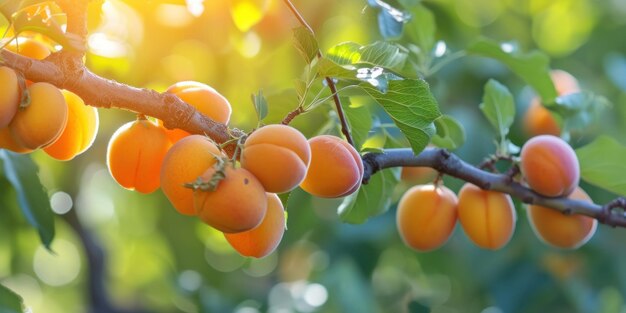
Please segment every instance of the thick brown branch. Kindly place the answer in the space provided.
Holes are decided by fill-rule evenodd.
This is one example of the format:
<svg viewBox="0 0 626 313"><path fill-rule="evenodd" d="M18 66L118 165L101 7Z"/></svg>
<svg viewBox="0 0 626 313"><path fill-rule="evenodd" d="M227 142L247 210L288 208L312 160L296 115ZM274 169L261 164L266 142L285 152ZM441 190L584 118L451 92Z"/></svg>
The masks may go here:
<svg viewBox="0 0 626 313"><path fill-rule="evenodd" d="M462 160L457 156L443 149L433 148L427 148L417 156L409 149L392 149L386 150L382 153L370 153L363 156L365 174L362 182L366 183L372 175L383 169L402 166L417 166L430 167L446 174L474 184L484 189L497 191L509 194L525 203L539 205L557 210L567 214L575 213L590 216L607 225L626 227L626 216L623 212L626 202L625 198L619 198L604 206L588 202L563 198L557 198L545 197L513 180L509 174L496 174L481 170ZM619 208L623 211L615 210Z"/></svg>
<svg viewBox="0 0 626 313"><path fill-rule="evenodd" d="M350 145L355 146L352 138L347 120L345 116L337 90L335 83L331 77L326 77L325 80L333 96L333 98L341 125L341 129L346 139ZM314 33L312 27L308 24L304 18L290 0L283 0L293 14L303 26L309 30L313 35ZM318 49L317 55L320 58L324 57L320 49ZM294 118L296 116L292 116L290 120ZM296 114L302 113L301 111Z"/></svg>

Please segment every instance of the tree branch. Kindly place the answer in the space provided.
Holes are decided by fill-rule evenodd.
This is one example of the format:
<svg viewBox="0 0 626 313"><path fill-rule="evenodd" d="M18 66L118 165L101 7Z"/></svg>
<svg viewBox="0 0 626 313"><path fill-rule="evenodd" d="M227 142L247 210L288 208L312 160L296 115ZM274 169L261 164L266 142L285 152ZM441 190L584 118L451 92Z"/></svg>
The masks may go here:
<svg viewBox="0 0 626 313"><path fill-rule="evenodd" d="M345 116L337 90L335 83L331 77L325 77L325 80L333 96L333 98L341 125L341 129L346 139L350 145L355 146L352 138L347 120ZM285 3L289 8L293 14L303 26L309 30L313 35L314 33L312 27L308 24L304 18L290 0L284 0ZM299 114L303 112L302 110L295 110L288 115L283 121L285 125L285 121L289 122ZM318 58L322 58L324 56L319 48L317 54Z"/></svg>
<svg viewBox="0 0 626 313"><path fill-rule="evenodd" d="M527 204L538 205L558 210L566 214L582 214L595 218L600 222L612 226L626 227L626 216L623 211L626 206L626 199L618 198L603 206L598 204L564 198L554 198L543 196L513 180L511 175L503 174L496 174L482 170L464 161L457 156L444 149L434 148L428 148L416 156L411 149L389 149L381 153L368 153L363 156L364 166L364 172L363 183L367 183L371 176L383 169L402 166L417 166L430 167L446 174L474 184L483 189L497 191L509 194ZM622 209L621 212L615 209Z"/></svg>

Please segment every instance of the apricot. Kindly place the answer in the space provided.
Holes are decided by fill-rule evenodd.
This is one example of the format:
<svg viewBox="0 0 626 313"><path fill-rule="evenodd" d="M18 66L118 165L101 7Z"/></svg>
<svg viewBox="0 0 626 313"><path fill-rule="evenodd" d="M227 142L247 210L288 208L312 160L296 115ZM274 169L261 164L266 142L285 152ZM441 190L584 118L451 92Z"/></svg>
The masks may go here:
<svg viewBox="0 0 626 313"><path fill-rule="evenodd" d="M12 136L8 127L4 128L0 128L0 148L9 150L18 153L23 154L33 152L33 150L26 148L22 146L14 140Z"/></svg>
<svg viewBox="0 0 626 313"><path fill-rule="evenodd" d="M470 183L466 183L459 192L458 197L458 216L460 224L469 238L478 246L485 249L498 250L508 243L514 232L516 220L516 212L512 200L508 194L492 191L484 190Z"/></svg>
<svg viewBox="0 0 626 313"><path fill-rule="evenodd" d="M226 164L224 171L224 178L220 180L215 191L196 189L193 195L194 207L199 218L208 225L226 233L237 233L250 230L258 226L262 221L266 213L268 204L267 196L261 184L252 173L242 168L235 168ZM215 165L205 171L199 178L204 182L209 182L217 170Z"/></svg>
<svg viewBox="0 0 626 313"><path fill-rule="evenodd" d="M175 209L180 213L186 215L196 215L193 202L193 190L189 188L184 187L184 184L193 182L216 163L216 156L223 156L218 147L207 137L200 135L191 135L180 140L171 147L165 156L160 173L161 189Z"/></svg>
<svg viewBox="0 0 626 313"><path fill-rule="evenodd" d="M65 161L70 160L87 150L93 143L97 135L99 124L99 116L96 108L85 105L84 101L77 95L66 90L61 90L62 93L68 106L68 122L61 135L57 140L43 149L47 154L58 160Z"/></svg>
<svg viewBox="0 0 626 313"><path fill-rule="evenodd" d="M437 171L429 167L402 167L401 174L401 180L409 184L422 184L426 183L435 179L437 175Z"/></svg>
<svg viewBox="0 0 626 313"><path fill-rule="evenodd" d="M398 204L396 216L396 221L399 233L404 243L409 247L418 251L429 251L438 248L447 242L453 231L457 220L457 205L458 201L456 196L451 190L444 186L424 185L419 185L411 188L405 192Z"/></svg>
<svg viewBox="0 0 626 313"><path fill-rule="evenodd" d="M176 143L180 140L192 134L190 134L190 133L178 128L174 129L168 129L164 126L162 121L161 120L157 120L158 125L164 129L169 140L172 145Z"/></svg>
<svg viewBox="0 0 626 313"><path fill-rule="evenodd" d="M68 117L68 106L62 94L58 88L48 83L42 82L31 84L27 89L30 95L30 102L26 107L20 108L9 125L12 137L19 145L32 150L44 147L58 139L67 123Z"/></svg>
<svg viewBox="0 0 626 313"><path fill-rule="evenodd" d="M593 235L597 227L597 220L587 216L577 214L567 215L556 210L536 205L529 205L527 211L528 219L535 234L545 243L555 247L567 249L575 249L586 243ZM583 201L592 202L591 198L578 186L570 195L569 198Z"/></svg>
<svg viewBox="0 0 626 313"><path fill-rule="evenodd" d="M127 123L121 127L114 133L109 142L107 152L107 164L110 172L114 179L124 188L146 194L153 192L159 188L160 184L160 173L164 158L170 146L169 140L167 138L164 131L154 123L144 118L139 118L135 121Z"/></svg>
<svg viewBox="0 0 626 313"><path fill-rule="evenodd" d="M251 172L260 181L267 192L276 193L281 193L289 191L298 186L303 180L306 175L311 156L311 150L308 142L305 136L296 129L285 125L280 124L278 125L269 125L256 130L247 139L242 150L241 159L241 166Z"/></svg>
<svg viewBox="0 0 626 313"><path fill-rule="evenodd" d="M561 130L559 125L550 111L542 105L538 97L534 97L531 101L530 105L524 116L523 123L524 129L527 134L534 136L545 134L557 136L560 135ZM576 79L572 75L565 71L561 70L552 70L550 74L558 96L566 95L570 93L580 92L580 88Z"/></svg>
<svg viewBox="0 0 626 313"><path fill-rule="evenodd" d="M20 98L20 92L17 74L10 68L3 66L0 69L0 129L7 127L15 115L18 109Z"/></svg>
<svg viewBox="0 0 626 313"><path fill-rule="evenodd" d="M169 87L166 92L173 93L185 102L193 106L199 111L216 122L228 124L232 111L231 106L227 99L213 88L205 84L197 82L186 81L175 84Z"/></svg>
<svg viewBox="0 0 626 313"><path fill-rule="evenodd" d="M307 173L300 186L304 190L313 195L320 197L330 198L346 196L357 190L360 186L364 170L361 158L357 151L350 145L338 137L327 135L315 136L308 141L311 149L311 159Z"/></svg>
<svg viewBox="0 0 626 313"><path fill-rule="evenodd" d="M39 60L42 60L48 57L51 53L50 49L44 44L38 41L31 38L25 37L19 37L15 40L13 40L5 47L9 50L20 55Z"/></svg>
<svg viewBox="0 0 626 313"><path fill-rule="evenodd" d="M248 231L237 233L223 233L226 239L232 247L242 255L249 257L262 258L272 253L277 247L283 236L285 228L285 213L282 203L276 194L267 193L267 211L261 223L256 227Z"/></svg>
<svg viewBox="0 0 626 313"><path fill-rule="evenodd" d="M532 138L525 143L521 151L521 157L520 168L530 188L544 196L553 197L567 196L573 191L578 184L580 175L579 163L576 155L573 149L564 141L561 138L549 135L541 135Z"/></svg>

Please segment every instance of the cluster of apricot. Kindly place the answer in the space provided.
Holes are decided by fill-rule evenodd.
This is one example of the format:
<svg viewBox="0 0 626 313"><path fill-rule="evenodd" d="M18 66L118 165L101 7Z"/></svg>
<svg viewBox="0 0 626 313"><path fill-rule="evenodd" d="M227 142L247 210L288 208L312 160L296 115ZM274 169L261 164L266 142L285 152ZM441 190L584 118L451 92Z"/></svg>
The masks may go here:
<svg viewBox="0 0 626 313"><path fill-rule="evenodd" d="M513 235L516 223L516 211L510 196L506 194L482 189L470 183L466 183L459 191L458 197L446 186L426 185L418 185L411 188L404 194L398 205L396 220L400 235L407 246L419 251L429 251L442 246L450 237L458 220L467 236L480 248L496 250L505 246ZM591 202L589 196L578 186L579 178L579 164L574 151L566 142L556 136L542 135L531 138L522 148L520 164L521 171L527 185L538 194L549 197L564 197ZM536 205L528 205L527 216L535 234L544 242L555 247L572 249L580 246L589 240L594 233L597 226L597 220L586 216L574 214L567 215L555 210Z"/></svg>
<svg viewBox="0 0 626 313"><path fill-rule="evenodd" d="M109 142L107 157L108 168L115 180L123 187L143 193L150 193L160 188L177 211L185 215L197 216L208 225L222 232L232 247L244 256L263 257L275 250L283 235L285 228L284 208L277 194L290 191L299 186L307 192L322 197L341 197L354 192L360 185L363 173L363 165L360 157L354 148L338 137L325 135L314 137L307 141L306 137L296 129L285 125L269 125L256 130L244 140L239 140L233 158L229 159L221 147L205 136L190 134L178 129L168 130L159 121L154 122L140 115L137 120L126 124L116 131ZM166 92L172 93L207 116L218 122L227 124L230 119L231 107L229 101L208 85L196 82L180 82L168 88Z"/></svg>
<svg viewBox="0 0 626 313"><path fill-rule="evenodd" d="M19 153L28 153L41 149L53 158L65 161L70 160L87 150L92 144L97 134L99 122L98 111L94 108L86 105L80 97L70 91L62 90L48 83L26 81L13 70L7 67L0 67L0 148L6 149ZM11 41L5 48L28 57L36 59L44 59L52 52L45 44L32 38L21 37L16 40Z"/></svg>

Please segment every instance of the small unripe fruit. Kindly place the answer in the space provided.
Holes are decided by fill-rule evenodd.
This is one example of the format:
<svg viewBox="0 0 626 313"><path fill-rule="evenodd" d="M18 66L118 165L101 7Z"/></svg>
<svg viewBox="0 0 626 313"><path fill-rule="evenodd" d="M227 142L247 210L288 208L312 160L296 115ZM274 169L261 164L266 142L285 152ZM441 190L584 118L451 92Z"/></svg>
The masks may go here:
<svg viewBox="0 0 626 313"><path fill-rule="evenodd" d="M580 175L579 163L576 155L573 149L564 141L558 137L547 135L542 135L532 138L523 145L521 152L521 159L520 168L530 188L540 194L550 197L568 196L575 188L578 184Z"/></svg>
<svg viewBox="0 0 626 313"><path fill-rule="evenodd" d="M267 197L260 182L248 171L242 168L234 168L227 164L224 171L225 177L218 182L216 190L210 191L204 191L200 189L196 189L193 195L194 207L199 218L207 224L225 233L236 233L250 230L258 226L261 222L267 211ZM215 166L206 170L200 177L202 182L209 182L217 170Z"/></svg>
<svg viewBox="0 0 626 313"><path fill-rule="evenodd" d="M553 209L535 205L528 205L528 219L535 234L545 243L555 247L567 249L575 249L583 245L592 237L596 230L597 226L597 220L588 216L576 214L568 215ZM578 186L568 198L585 201L592 202L591 198Z"/></svg>
<svg viewBox="0 0 626 313"><path fill-rule="evenodd" d="M467 236L478 246L485 249L498 250L508 243L514 232L517 215L510 195L494 191L482 190L477 186L467 182L459 191L458 208L459 221Z"/></svg>
<svg viewBox="0 0 626 313"><path fill-rule="evenodd" d="M215 144L206 137L201 135L191 135L180 140L171 147L166 155L160 172L161 188L163 192L174 207L180 213L186 215L196 215L193 203L193 190L183 186L187 183L193 183L208 169L212 167L216 162L216 156L220 158L223 154Z"/></svg>
<svg viewBox="0 0 626 313"><path fill-rule="evenodd" d="M241 156L241 163L242 167L248 170L258 178L267 192L276 193L283 193L291 190L298 186L303 180L307 172L311 154L309 144L305 136L293 127L282 125L269 125L259 129L252 133L246 141L243 148Z"/></svg>
<svg viewBox="0 0 626 313"><path fill-rule="evenodd" d="M271 254L277 247L283 236L285 228L285 214L283 206L280 200L276 194L267 193L267 211L260 225L248 231L237 233L224 233L225 238L234 249L238 251L241 255L250 257L261 258Z"/></svg>
<svg viewBox="0 0 626 313"><path fill-rule="evenodd" d="M32 84L27 89L30 94L30 102L27 107L19 109L15 115L9 126L13 139L20 145L28 149L36 149L44 147L58 139L67 123L68 117L68 107L62 94L59 89L48 83L41 82Z"/></svg>
<svg viewBox="0 0 626 313"><path fill-rule="evenodd" d="M396 219L398 230L401 237L405 244L411 248L418 251L429 251L438 248L447 242L453 231L457 220L457 205L458 201L456 196L451 190L444 186L424 185L419 185L411 188L403 195L398 205Z"/></svg>
<svg viewBox="0 0 626 313"><path fill-rule="evenodd" d="M158 189L160 185L160 171L165 156L170 146L169 142L162 128L157 127L157 125L149 120L140 118L136 121L130 122L124 125L116 131L110 139L107 151L107 164L110 172L114 179L124 188L137 191L141 193L150 193Z"/></svg>
<svg viewBox="0 0 626 313"><path fill-rule="evenodd" d="M321 135L310 139L309 142L311 149L311 161L305 178L300 185L302 189L311 194L320 197L331 198L347 196L357 190L360 186L364 170L361 158L357 151L349 144L338 137L327 135Z"/></svg>

